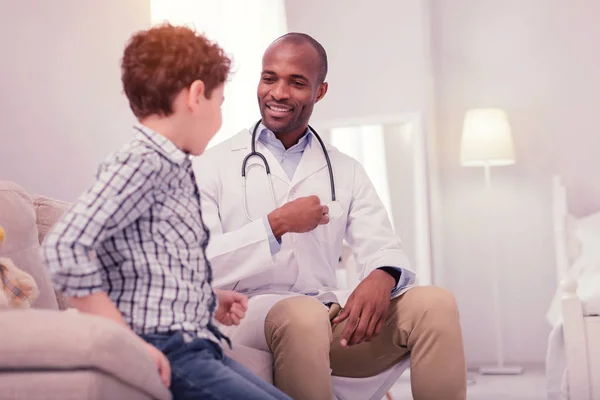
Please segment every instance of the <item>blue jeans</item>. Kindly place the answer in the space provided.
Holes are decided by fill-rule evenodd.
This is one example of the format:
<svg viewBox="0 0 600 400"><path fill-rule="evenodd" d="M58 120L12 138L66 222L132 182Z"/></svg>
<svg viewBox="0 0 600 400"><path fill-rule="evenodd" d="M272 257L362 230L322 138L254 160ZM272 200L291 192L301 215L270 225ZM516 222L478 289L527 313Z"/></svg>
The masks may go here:
<svg viewBox="0 0 600 400"><path fill-rule="evenodd" d="M166 355L171 365L172 376L170 389L174 400L194 399L221 400L231 399L262 400L292 400L288 396L272 385L255 375L240 364L225 355L219 345L207 339L195 339L186 343L182 333L176 333L171 335L145 335L141 338L156 347Z"/></svg>

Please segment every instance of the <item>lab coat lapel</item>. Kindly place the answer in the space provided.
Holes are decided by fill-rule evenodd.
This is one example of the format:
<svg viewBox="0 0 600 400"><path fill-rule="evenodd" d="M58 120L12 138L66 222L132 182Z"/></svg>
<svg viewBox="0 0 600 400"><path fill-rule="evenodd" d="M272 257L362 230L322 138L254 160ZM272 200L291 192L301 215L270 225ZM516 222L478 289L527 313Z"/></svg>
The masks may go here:
<svg viewBox="0 0 600 400"><path fill-rule="evenodd" d="M280 164L266 147L259 141L256 142L256 150L265 157L269 165L272 177L277 178L289 185L290 184L290 180ZM232 146L231 150L237 152L243 152L242 160L251 150L251 132L245 128L244 130L240 132L232 142ZM251 168L257 168L253 165L257 165L264 170L264 164L258 156L253 156L247 161L246 172Z"/></svg>
<svg viewBox="0 0 600 400"><path fill-rule="evenodd" d="M326 159L322 149L317 139L313 136L310 142L307 146L303 154L299 164L291 182L292 187L296 186L310 176L314 174L327 166Z"/></svg>

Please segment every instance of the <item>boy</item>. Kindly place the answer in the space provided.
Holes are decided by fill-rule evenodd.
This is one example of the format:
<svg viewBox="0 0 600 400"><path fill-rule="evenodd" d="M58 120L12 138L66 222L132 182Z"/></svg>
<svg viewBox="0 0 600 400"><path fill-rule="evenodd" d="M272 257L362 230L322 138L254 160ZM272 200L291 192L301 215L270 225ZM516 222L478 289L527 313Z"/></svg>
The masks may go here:
<svg viewBox="0 0 600 400"><path fill-rule="evenodd" d="M157 365L162 380L170 389L175 399L290 399L285 395L223 354L218 342L227 339L213 323L213 317L225 325L238 324L245 315L248 300L243 295L229 291L213 291L211 285L211 267L204 252L210 235L204 226L200 210L200 201L190 157L203 153L207 144L220 127L224 84L230 71L230 61L219 47L188 28L164 25L135 34L126 47L122 62L122 82L132 110L139 122L135 127L135 137L128 145L108 158L99 168L95 181L58 223L44 243L44 254L56 287L68 296L72 305L82 311L104 316L129 327L144 340L146 348Z"/></svg>

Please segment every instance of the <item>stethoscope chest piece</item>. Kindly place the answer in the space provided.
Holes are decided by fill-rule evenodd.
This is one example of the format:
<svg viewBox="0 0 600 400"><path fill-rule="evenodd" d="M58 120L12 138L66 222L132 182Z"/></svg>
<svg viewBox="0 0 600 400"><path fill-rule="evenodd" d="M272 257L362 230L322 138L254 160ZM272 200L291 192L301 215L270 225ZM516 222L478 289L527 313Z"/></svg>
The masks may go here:
<svg viewBox="0 0 600 400"><path fill-rule="evenodd" d="M339 201L336 200L329 203L328 206L329 211L328 214L330 218L335 219L342 217L342 216L344 212L342 206Z"/></svg>

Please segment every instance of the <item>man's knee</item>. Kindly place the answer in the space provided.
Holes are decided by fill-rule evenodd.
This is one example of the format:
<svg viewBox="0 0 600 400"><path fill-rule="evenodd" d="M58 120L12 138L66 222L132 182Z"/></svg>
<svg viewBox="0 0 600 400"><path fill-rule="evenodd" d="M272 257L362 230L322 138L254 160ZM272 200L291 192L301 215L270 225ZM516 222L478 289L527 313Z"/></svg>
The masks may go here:
<svg viewBox="0 0 600 400"><path fill-rule="evenodd" d="M447 290L436 286L425 286L421 287L416 287L409 290L394 303L396 307L396 312L407 312L414 316L414 318L419 319L425 318L431 324L445 326L449 323L459 323L459 313L457 303L453 294Z"/></svg>
<svg viewBox="0 0 600 400"><path fill-rule="evenodd" d="M320 341L329 344L331 340L331 328L328 315L328 311L326 307L316 299L308 296L295 296L278 302L272 308L267 315L265 323L265 334L270 348L274 341L280 341L284 338L298 340L306 340L311 342Z"/></svg>

